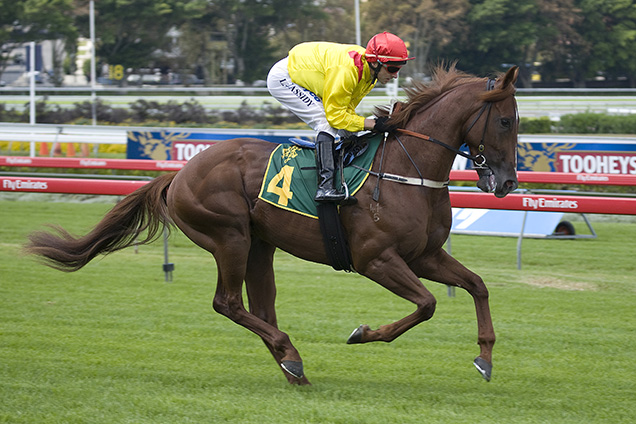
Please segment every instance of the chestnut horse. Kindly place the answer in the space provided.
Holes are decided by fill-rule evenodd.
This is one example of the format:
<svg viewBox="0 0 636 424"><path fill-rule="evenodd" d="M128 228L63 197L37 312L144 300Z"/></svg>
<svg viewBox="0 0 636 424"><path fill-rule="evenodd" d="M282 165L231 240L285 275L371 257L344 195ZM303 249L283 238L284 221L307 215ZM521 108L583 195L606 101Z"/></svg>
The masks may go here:
<svg viewBox="0 0 636 424"><path fill-rule="evenodd" d="M492 367L491 356L495 338L489 307L488 291L482 279L445 252L443 248L451 227L451 206L446 185L454 159L461 145L466 143L480 175L479 187L501 198L517 187L516 164L518 117L514 93L518 69L514 67L495 80L478 78L452 68L438 68L431 83L417 83L407 90L408 99L393 112L389 121L400 129L390 134L376 154L369 178L356 194L357 204L340 207L341 220L349 242L352 263L356 272L369 278L399 296L415 304L415 311L398 321L372 329L364 324L353 332L346 343L390 342L414 326L431 318L437 301L418 279L422 278L465 289L473 297L477 315L480 352L474 363L484 379L490 380ZM124 198L86 235L77 239L58 227L59 234L36 232L30 235L27 251L38 256L52 267L75 272L99 254L106 254L140 242L146 243L154 240L164 225L175 225L196 244L213 255L217 263L218 277L213 306L216 311L261 337L291 384L310 384L303 372L301 357L287 335L278 328L275 307L274 253L277 247L305 260L328 264L318 220L278 208L260 199L259 194L269 157L276 145L261 140L242 138L218 143L197 155L178 172L163 175ZM402 172L411 184L402 184L387 177ZM245 308L242 297L243 283L247 291L249 310Z"/></svg>

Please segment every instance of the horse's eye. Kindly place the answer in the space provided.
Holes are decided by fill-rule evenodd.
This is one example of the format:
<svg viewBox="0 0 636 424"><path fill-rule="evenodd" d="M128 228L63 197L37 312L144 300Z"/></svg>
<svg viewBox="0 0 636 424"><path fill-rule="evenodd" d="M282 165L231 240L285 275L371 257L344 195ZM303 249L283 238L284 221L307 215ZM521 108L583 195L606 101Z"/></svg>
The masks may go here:
<svg viewBox="0 0 636 424"><path fill-rule="evenodd" d="M507 118L501 118L500 123L502 127L506 129L510 129L512 125L512 120Z"/></svg>

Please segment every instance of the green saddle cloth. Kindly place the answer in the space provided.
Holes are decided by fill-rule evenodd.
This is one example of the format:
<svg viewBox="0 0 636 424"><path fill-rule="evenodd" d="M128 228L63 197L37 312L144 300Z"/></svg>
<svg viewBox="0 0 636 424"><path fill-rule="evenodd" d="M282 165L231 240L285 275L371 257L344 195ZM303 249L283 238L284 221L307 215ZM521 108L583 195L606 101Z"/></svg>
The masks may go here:
<svg viewBox="0 0 636 424"><path fill-rule="evenodd" d="M280 144L271 154L260 192L259 198L277 207L317 219L317 203L313 200L317 189L317 176L315 154L315 150L303 148L295 145ZM351 196L355 194L363 185L369 174L350 165L354 165L369 170L372 165L373 159L382 139L382 135L377 135L367 140L369 147L363 154L355 158L344 170L344 178ZM340 185L340 172L336 172L337 176L336 187Z"/></svg>

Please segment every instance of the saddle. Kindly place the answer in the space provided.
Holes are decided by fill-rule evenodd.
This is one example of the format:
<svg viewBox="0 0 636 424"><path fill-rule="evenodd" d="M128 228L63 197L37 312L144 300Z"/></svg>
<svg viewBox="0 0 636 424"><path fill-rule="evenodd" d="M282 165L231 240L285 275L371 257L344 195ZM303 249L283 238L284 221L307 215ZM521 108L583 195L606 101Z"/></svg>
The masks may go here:
<svg viewBox="0 0 636 424"><path fill-rule="evenodd" d="M317 203L313 199L317 186L314 143L300 139L291 139L289 144L281 144L272 152L262 186L259 198L277 207L307 216L319 219L327 256L334 270L353 271L346 235L341 224L338 205L331 203ZM354 137L341 141L336 148L337 183L341 184L343 189L354 195L362 186L369 174L363 170L370 169L376 151L382 140L382 135L369 133L359 137Z"/></svg>
<svg viewBox="0 0 636 424"><path fill-rule="evenodd" d="M341 160L336 160L336 163L339 169L348 166L358 157L364 154L369 147L368 140L378 134L369 132L360 136L352 136L344 139L336 145L335 151L339 156ZM315 149L315 144L313 141L299 138L289 138L289 142L294 145L304 148L311 149Z"/></svg>

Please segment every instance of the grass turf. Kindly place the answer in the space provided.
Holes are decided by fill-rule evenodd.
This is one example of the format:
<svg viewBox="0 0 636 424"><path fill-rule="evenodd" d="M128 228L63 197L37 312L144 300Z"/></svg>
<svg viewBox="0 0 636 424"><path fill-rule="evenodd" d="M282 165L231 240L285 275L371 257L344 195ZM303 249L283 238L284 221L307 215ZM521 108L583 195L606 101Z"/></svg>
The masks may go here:
<svg viewBox="0 0 636 424"><path fill-rule="evenodd" d="M594 222L597 240L524 240L522 271L516 269L516 239L488 237L453 236L453 255L482 276L490 288L493 319L498 338L494 351L493 381L486 383L471 364L477 354L475 310L469 295L458 289L456 298L447 297L445 286L424 282L439 300L435 316L389 344L345 345L348 334L362 322L376 328L412 312L412 306L360 276L336 272L325 266L304 262L279 251L276 256L279 326L290 335L302 356L311 387L289 386L259 338L211 310L216 274L212 257L175 231L170 240L170 260L176 264L173 283L165 283L162 271L163 243L128 249L94 261L77 273L67 274L44 267L19 252L27 233L53 222L79 234L87 232L112 205L4 201L0 201L0 406L0 422L19 423L417 423L582 423L631 422L636 415L636 370L632 364L636 345L636 284L634 280L634 223Z"/></svg>

